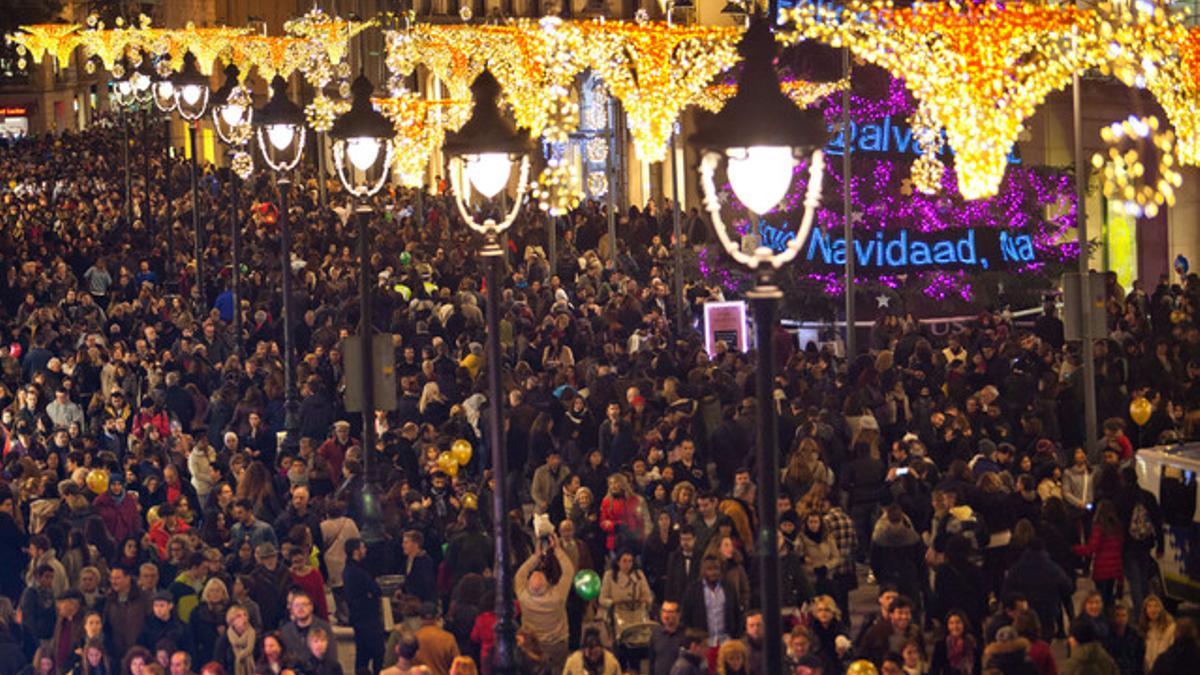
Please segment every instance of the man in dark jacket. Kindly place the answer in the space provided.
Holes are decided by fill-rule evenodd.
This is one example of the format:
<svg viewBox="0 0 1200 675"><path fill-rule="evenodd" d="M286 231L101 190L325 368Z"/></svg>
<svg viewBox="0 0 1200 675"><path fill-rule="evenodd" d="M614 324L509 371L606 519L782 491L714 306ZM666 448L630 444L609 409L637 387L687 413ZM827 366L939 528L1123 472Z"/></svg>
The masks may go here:
<svg viewBox="0 0 1200 675"><path fill-rule="evenodd" d="M672 667L676 660L684 643L684 629L680 622L680 607L678 601L666 600L662 603L660 611L660 624L653 628L649 647L650 675L669 675Z"/></svg>
<svg viewBox="0 0 1200 675"><path fill-rule="evenodd" d="M110 578L111 589L105 604L104 626L109 631L109 641L115 654L125 654L129 649L137 644L150 610L150 597L142 592L133 583L133 572L125 567L115 566L111 569Z"/></svg>
<svg viewBox="0 0 1200 675"><path fill-rule="evenodd" d="M683 639L683 645L679 650L678 655L667 675L704 675L707 671L704 654L705 654L708 637L702 630L688 628Z"/></svg>
<svg viewBox="0 0 1200 675"><path fill-rule="evenodd" d="M1066 573L1048 556L1041 538L1034 538L1029 547L1009 570L1001 593L1001 597L1023 595L1031 608L1037 614L1043 628L1043 638L1052 635L1064 602L1069 600L1074 590L1074 585Z"/></svg>
<svg viewBox="0 0 1200 675"><path fill-rule="evenodd" d="M250 596L259 606L264 629L268 631L276 629L285 620L287 590L290 576L287 569L280 563L277 549L274 544L266 542L256 546L255 553L257 565L250 575L250 585L248 589Z"/></svg>
<svg viewBox="0 0 1200 675"><path fill-rule="evenodd" d="M290 504L283 513L278 516L273 525L278 541L286 541L291 530L298 525L302 525L308 528L311 534L314 545L321 549L323 542L320 525L321 519L310 506L310 493L308 488L304 486L292 487ZM340 483L341 476L334 478Z"/></svg>
<svg viewBox="0 0 1200 675"><path fill-rule="evenodd" d="M683 622L686 627L704 631L713 639L715 644L738 635L742 626L741 609L738 605L737 594L731 585L722 579L721 564L717 557L706 557L701 564L700 578L689 586L683 597Z"/></svg>
<svg viewBox="0 0 1200 675"><path fill-rule="evenodd" d="M402 542L402 549L406 558L404 567L405 577L403 589L406 594L416 596L424 602L435 602L437 597L437 577L436 564L424 549L424 536L419 530L409 530L404 532Z"/></svg>
<svg viewBox="0 0 1200 675"><path fill-rule="evenodd" d="M175 616L174 607L174 598L170 592L163 590L154 594L152 604L152 613L146 620L138 639L139 644L153 651L162 639L166 639L178 648L187 651L191 646L187 643L188 633L184 624Z"/></svg>
<svg viewBox="0 0 1200 675"><path fill-rule="evenodd" d="M383 668L384 631L380 610L381 589L373 576L365 567L362 562L366 554L366 545L359 539L350 539L345 543L346 563L344 574L344 591L349 613L350 625L354 628L355 653L355 668L357 672L377 672Z"/></svg>
<svg viewBox="0 0 1200 675"><path fill-rule="evenodd" d="M695 548L696 538L692 525L684 524L679 531L679 549L670 552L668 557L666 581L664 597L677 602L681 600L686 589L699 577L699 556Z"/></svg>

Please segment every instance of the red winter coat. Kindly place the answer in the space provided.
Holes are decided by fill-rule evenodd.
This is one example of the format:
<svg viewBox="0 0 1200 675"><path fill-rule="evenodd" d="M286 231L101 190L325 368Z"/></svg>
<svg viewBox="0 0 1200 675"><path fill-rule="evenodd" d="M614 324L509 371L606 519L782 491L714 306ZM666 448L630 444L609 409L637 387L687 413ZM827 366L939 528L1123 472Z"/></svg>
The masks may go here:
<svg viewBox="0 0 1200 675"><path fill-rule="evenodd" d="M1122 559L1123 537L1120 531L1111 534L1103 532L1101 527L1094 525L1089 541L1085 544L1073 546L1073 551L1077 554L1093 557L1092 578L1097 581L1118 580L1123 577L1123 564Z"/></svg>
<svg viewBox="0 0 1200 675"><path fill-rule="evenodd" d="M119 503L107 490L94 498L93 507L102 520L110 536L119 546L128 537L139 537L143 529L141 510L135 495L127 492Z"/></svg>
<svg viewBox="0 0 1200 675"><path fill-rule="evenodd" d="M600 525L602 530L607 533L606 542L606 547L609 552L614 550L618 536L627 535L641 542L643 525L641 514L638 513L638 498L634 495L615 499L609 494L603 498L600 510Z"/></svg>

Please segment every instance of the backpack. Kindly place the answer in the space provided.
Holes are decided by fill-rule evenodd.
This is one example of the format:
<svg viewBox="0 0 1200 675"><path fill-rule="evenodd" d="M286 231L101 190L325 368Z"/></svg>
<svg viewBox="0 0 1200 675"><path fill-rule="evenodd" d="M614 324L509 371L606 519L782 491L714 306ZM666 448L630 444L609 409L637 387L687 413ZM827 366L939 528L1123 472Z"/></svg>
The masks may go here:
<svg viewBox="0 0 1200 675"><path fill-rule="evenodd" d="M1144 541L1153 537L1156 532L1155 528L1150 518L1149 511L1143 503L1138 502L1133 507L1128 528L1128 533L1131 540L1136 541Z"/></svg>

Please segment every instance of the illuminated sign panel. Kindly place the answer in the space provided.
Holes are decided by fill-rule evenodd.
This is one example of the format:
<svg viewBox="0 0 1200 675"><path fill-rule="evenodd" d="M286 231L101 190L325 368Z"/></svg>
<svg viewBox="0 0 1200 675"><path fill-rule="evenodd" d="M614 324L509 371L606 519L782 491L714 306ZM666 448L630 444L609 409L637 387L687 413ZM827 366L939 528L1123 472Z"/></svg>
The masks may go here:
<svg viewBox="0 0 1200 675"><path fill-rule="evenodd" d="M928 233L914 232L907 230L881 230L857 232L853 245L853 254L857 269L887 274L926 270L973 269L983 270L1039 262L1031 233L995 228L971 228L966 229L949 229ZM846 261L846 242L839 233L833 235L820 228L814 228L803 250L803 260L812 267L842 268ZM786 224L779 228L764 221L759 226L762 244L781 252L795 235Z"/></svg>

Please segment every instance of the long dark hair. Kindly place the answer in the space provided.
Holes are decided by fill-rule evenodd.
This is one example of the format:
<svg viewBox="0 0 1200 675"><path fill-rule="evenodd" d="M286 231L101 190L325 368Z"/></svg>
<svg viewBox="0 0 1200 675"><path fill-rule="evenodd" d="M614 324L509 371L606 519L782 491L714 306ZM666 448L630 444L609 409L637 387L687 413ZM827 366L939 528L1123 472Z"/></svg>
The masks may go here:
<svg viewBox="0 0 1200 675"><path fill-rule="evenodd" d="M1101 528L1102 532L1109 536L1116 536L1120 534L1121 530L1121 524L1114 503L1110 500L1102 500L1097 504L1094 520L1094 526Z"/></svg>

